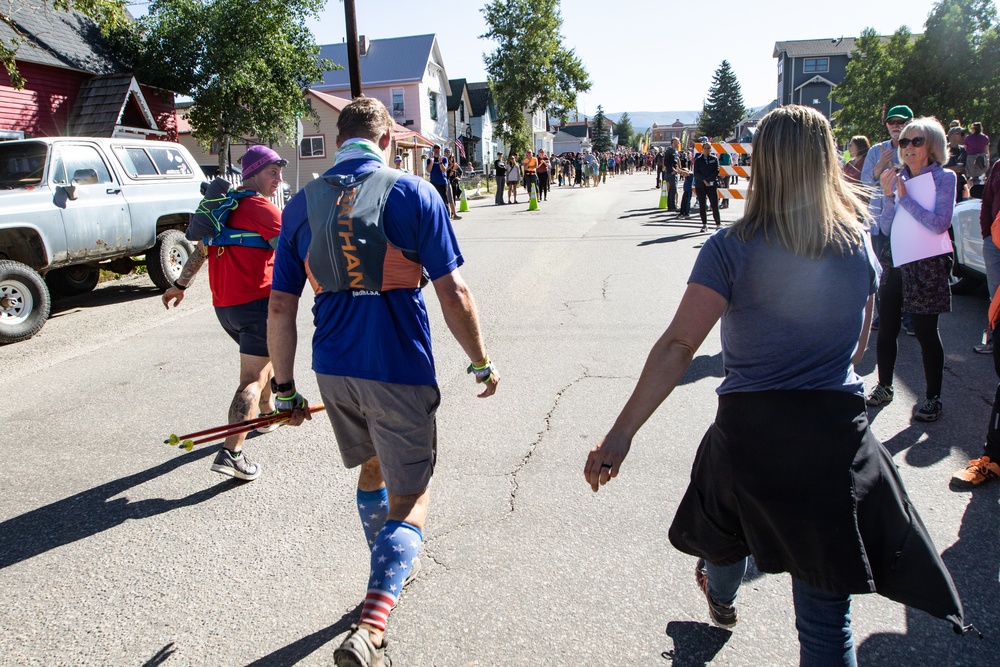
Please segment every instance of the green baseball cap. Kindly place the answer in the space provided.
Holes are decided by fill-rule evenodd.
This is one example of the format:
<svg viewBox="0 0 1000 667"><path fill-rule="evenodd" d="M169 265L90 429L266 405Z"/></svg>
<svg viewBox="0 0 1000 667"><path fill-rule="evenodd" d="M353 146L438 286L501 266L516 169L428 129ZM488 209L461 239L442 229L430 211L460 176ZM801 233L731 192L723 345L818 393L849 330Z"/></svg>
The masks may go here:
<svg viewBox="0 0 1000 667"><path fill-rule="evenodd" d="M911 120L913 119L913 112L907 105L897 105L890 109L886 116L886 120L895 117Z"/></svg>

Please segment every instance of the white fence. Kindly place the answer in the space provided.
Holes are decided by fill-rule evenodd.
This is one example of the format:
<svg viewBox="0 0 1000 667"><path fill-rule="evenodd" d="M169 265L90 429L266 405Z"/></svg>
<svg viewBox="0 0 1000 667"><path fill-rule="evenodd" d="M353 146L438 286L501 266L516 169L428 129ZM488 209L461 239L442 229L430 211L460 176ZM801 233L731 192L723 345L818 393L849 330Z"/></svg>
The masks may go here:
<svg viewBox="0 0 1000 667"><path fill-rule="evenodd" d="M287 183L283 182L275 193L269 200L280 210L282 210L291 196L290 187ZM234 172L215 176L221 178L227 181L235 188L241 186L243 181L241 174Z"/></svg>

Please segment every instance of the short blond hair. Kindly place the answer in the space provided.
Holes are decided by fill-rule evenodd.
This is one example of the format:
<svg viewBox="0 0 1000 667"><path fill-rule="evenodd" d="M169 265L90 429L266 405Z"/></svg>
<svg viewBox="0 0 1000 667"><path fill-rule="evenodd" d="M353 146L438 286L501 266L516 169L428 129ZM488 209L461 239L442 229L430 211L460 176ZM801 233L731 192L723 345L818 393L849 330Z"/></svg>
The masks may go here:
<svg viewBox="0 0 1000 667"><path fill-rule="evenodd" d="M337 141L341 143L350 139L359 138L377 142L386 132L390 132L393 125L393 120L384 104L377 99L364 96L360 96L355 98L341 111L337 121L338 135Z"/></svg>
<svg viewBox="0 0 1000 667"><path fill-rule="evenodd" d="M768 242L776 241L796 255L819 259L828 249L839 255L862 246L868 217L867 207L859 196L860 192L843 177L837 148L829 121L816 110L806 106L790 105L773 110L763 118L753 139L751 172L744 216L728 231L746 242L758 233L763 233Z"/></svg>

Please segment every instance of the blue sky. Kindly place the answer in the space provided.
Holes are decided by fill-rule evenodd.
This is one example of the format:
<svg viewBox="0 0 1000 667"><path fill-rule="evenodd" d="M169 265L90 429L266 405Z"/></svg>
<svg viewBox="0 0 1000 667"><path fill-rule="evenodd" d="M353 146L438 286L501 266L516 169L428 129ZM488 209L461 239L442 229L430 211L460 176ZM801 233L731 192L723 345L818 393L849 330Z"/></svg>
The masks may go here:
<svg viewBox="0 0 1000 667"><path fill-rule="evenodd" d="M789 0L760 0L754 3L732 2L670 2L663 0L622 0L616 3L591 0L562 0L564 44L576 50L591 76L593 89L580 97L579 112L592 115L601 104L607 112L700 109L716 69L724 58L732 64L748 106L764 106L776 97L776 62L772 56L775 41L856 36L867 26L889 35L903 24L915 32L923 32L924 23L934 4L933 0L894 2L866 0L839 0L835 2L794 3ZM478 37L486 31L479 0L423 0L414 3L397 0L356 0L358 31L372 39L436 32L449 78L486 79L482 58L494 45ZM343 1L328 0L321 19L309 24L319 44L341 42L346 36Z"/></svg>

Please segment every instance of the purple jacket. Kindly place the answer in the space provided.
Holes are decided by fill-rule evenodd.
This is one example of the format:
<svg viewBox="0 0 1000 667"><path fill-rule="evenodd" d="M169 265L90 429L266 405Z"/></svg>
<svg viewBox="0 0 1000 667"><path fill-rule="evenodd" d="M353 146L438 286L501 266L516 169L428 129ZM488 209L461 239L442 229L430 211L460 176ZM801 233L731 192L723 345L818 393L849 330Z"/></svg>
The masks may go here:
<svg viewBox="0 0 1000 667"><path fill-rule="evenodd" d="M947 231L950 227L955 203L956 177L954 172L944 169L934 162L929 168L935 183L936 191L934 211L929 211L924 209L908 194L898 200L899 205L912 215L915 219L932 232L939 233ZM896 207L887 199L881 213L879 224L881 233L890 236ZM904 169L902 173L904 182L910 178L908 169Z"/></svg>

